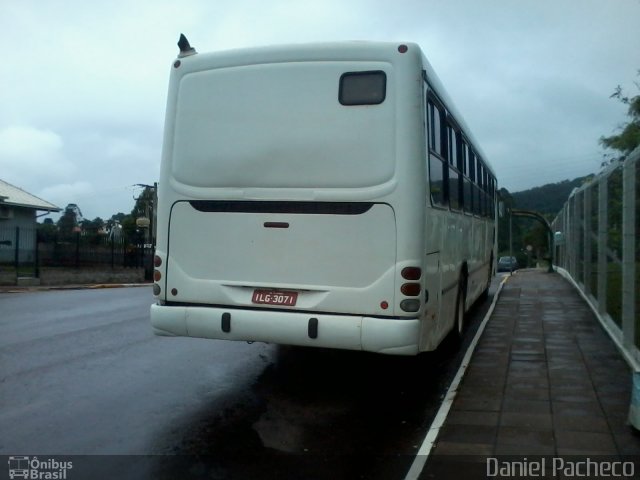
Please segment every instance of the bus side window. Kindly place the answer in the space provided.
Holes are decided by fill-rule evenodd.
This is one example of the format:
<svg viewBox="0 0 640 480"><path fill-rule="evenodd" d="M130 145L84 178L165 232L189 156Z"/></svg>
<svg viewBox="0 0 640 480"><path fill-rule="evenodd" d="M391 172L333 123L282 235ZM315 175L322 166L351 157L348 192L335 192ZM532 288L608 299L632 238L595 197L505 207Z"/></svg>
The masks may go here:
<svg viewBox="0 0 640 480"><path fill-rule="evenodd" d="M477 179L478 177L478 166L477 157L475 152L470 152L470 159L469 164L470 168L471 196L471 207L470 211L475 215L479 215L480 207L480 199L478 183Z"/></svg>
<svg viewBox="0 0 640 480"><path fill-rule="evenodd" d="M428 151L430 188L432 204L436 205L445 206L447 201L446 182L447 173L446 164L444 157L446 142L445 131L443 127L443 111L431 101L427 101L428 123L428 132L429 146Z"/></svg>
<svg viewBox="0 0 640 480"><path fill-rule="evenodd" d="M487 182L487 171L485 166L482 164L478 166L480 174L479 177L480 203L481 208L480 211L480 216L487 216L488 212L488 198L486 190Z"/></svg>
<svg viewBox="0 0 640 480"><path fill-rule="evenodd" d="M491 191L492 197L491 199L492 203L492 210L495 210L495 205L497 200L496 195L497 197L496 189L497 191L496 181L495 177L492 177L492 193ZM494 217L495 215L495 211L491 211L491 216Z"/></svg>
<svg viewBox="0 0 640 480"><path fill-rule="evenodd" d="M448 184L449 202L452 209L458 210L462 208L461 199L461 183L462 178L458 171L459 159L459 155L460 151L458 147L459 143L458 139L459 133L450 123L447 126L448 150L449 172Z"/></svg>
<svg viewBox="0 0 640 480"><path fill-rule="evenodd" d="M461 206L459 191L459 185L460 177L458 173L454 168L450 166L449 169L449 193L450 207L455 210L460 210Z"/></svg>
<svg viewBox="0 0 640 480"><path fill-rule="evenodd" d="M477 186L479 201L478 215L484 216L485 212L485 194L483 186L484 174L484 170L483 166L479 157L478 156L477 169Z"/></svg>
<svg viewBox="0 0 640 480"><path fill-rule="evenodd" d="M492 217L494 216L495 202L495 190L493 177L489 174L489 216Z"/></svg>
<svg viewBox="0 0 640 480"><path fill-rule="evenodd" d="M428 103L429 121L429 150L437 154L442 157L444 153L443 144L443 135L442 120L443 114L437 106L431 102Z"/></svg>
<svg viewBox="0 0 640 480"><path fill-rule="evenodd" d="M463 186L462 199L463 207L465 212L472 213L472 184L470 178L470 171L469 160L470 152L468 144L463 139L462 144L462 157L461 159L463 179Z"/></svg>
<svg viewBox="0 0 640 480"><path fill-rule="evenodd" d="M491 213L491 209L490 188L490 183L489 185L490 178L489 173L485 166L484 170L485 176L484 182L485 200L485 216L489 217Z"/></svg>
<svg viewBox="0 0 640 480"><path fill-rule="evenodd" d="M431 199L433 204L441 205L445 205L444 187L443 168L444 164L439 158L434 155L429 155L429 165L430 183Z"/></svg>

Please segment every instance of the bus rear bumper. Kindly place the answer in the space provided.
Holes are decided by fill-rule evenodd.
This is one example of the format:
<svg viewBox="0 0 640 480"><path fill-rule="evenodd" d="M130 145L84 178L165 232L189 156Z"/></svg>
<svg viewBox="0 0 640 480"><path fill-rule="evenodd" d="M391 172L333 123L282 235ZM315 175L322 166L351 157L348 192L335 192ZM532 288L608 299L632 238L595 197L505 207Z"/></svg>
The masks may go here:
<svg viewBox="0 0 640 480"><path fill-rule="evenodd" d="M165 336L182 336L239 341L254 341L290 345L357 350L396 355L416 355L419 349L420 323L418 319L388 319L360 316L320 314L316 315L308 313L259 310L226 309L217 307L177 306L156 305L151 305L151 324L156 335ZM316 321L310 319L317 319L317 329L312 326Z"/></svg>

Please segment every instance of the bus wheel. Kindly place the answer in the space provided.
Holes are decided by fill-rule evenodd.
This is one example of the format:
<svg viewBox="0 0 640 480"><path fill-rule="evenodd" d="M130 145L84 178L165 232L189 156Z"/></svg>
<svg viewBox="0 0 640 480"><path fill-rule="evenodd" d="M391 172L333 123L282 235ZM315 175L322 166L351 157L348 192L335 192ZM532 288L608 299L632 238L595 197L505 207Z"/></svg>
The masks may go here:
<svg viewBox="0 0 640 480"><path fill-rule="evenodd" d="M488 299L490 286L491 285L492 277L493 269L492 271L493 261L493 254L491 254L489 266L488 270L487 281L485 289L484 289L479 297L481 301L485 301Z"/></svg>
<svg viewBox="0 0 640 480"><path fill-rule="evenodd" d="M458 339L462 339L464 331L465 323L465 286L464 278L459 284L456 303L455 318L455 323L454 327L456 336Z"/></svg>

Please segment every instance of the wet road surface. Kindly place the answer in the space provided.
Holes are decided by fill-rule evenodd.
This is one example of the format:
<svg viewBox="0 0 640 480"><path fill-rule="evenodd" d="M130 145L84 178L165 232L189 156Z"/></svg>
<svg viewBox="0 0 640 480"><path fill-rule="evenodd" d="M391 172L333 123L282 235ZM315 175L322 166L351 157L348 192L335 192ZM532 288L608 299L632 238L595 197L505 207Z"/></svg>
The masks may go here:
<svg viewBox="0 0 640 480"><path fill-rule="evenodd" d="M404 478L465 351L450 338L437 351L414 358L382 356L373 354L183 338L154 337L149 326L150 287L91 290L73 290L0 294L0 455L115 455L128 457L94 457L102 473L116 468L119 477L140 478L321 478ZM465 343L469 342L491 301L476 306L469 315Z"/></svg>

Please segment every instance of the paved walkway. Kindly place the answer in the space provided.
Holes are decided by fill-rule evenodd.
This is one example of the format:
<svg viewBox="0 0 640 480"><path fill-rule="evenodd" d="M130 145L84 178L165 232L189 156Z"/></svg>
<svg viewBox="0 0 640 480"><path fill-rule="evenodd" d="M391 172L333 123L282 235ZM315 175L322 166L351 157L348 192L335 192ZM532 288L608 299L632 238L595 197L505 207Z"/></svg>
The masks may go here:
<svg viewBox="0 0 640 480"><path fill-rule="evenodd" d="M460 475L460 461L481 463L486 466L487 458L508 455L519 457L542 455L559 456L640 455L640 435L627 423L631 386L631 371L585 302L569 283L557 274L550 274L540 270L519 271L507 281L461 385L454 403L421 478L448 478L447 473ZM477 478L486 478L486 468L477 468Z"/></svg>

